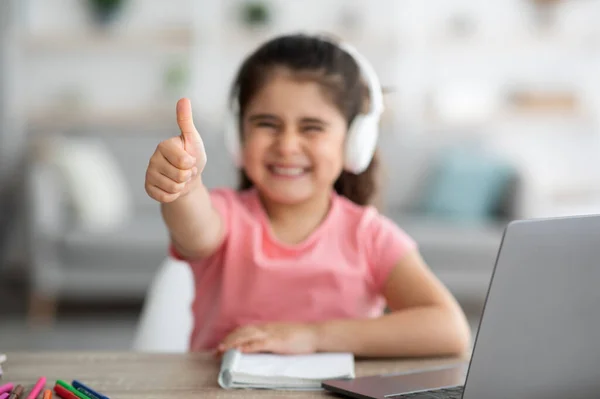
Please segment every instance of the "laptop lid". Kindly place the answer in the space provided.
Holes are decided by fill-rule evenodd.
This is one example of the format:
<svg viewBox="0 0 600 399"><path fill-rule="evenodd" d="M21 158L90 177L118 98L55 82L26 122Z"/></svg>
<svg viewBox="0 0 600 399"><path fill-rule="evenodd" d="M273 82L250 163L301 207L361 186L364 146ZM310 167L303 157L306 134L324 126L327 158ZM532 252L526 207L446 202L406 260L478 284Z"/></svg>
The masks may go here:
<svg viewBox="0 0 600 399"><path fill-rule="evenodd" d="M504 235L489 289L465 384L463 399L498 399L515 398L572 399L598 397L600 393L600 215L521 221L509 223Z"/></svg>

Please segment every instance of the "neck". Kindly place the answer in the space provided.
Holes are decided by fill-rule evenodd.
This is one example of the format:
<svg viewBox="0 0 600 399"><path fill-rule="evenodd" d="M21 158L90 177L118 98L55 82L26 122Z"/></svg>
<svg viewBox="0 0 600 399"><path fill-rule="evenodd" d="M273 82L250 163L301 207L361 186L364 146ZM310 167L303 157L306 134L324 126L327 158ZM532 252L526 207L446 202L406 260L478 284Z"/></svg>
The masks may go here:
<svg viewBox="0 0 600 399"><path fill-rule="evenodd" d="M272 229L276 236L283 241L290 243L297 243L308 237L322 222L326 217L330 209L331 193L327 192L301 203L295 204L282 204L271 201L261 195L261 200L270 221Z"/></svg>

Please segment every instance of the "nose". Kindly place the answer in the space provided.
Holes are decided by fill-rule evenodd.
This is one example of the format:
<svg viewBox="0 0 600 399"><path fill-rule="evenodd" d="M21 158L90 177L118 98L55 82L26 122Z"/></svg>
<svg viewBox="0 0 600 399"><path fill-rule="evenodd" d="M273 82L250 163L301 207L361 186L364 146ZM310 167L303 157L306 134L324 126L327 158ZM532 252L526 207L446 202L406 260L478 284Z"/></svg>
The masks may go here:
<svg viewBox="0 0 600 399"><path fill-rule="evenodd" d="M299 134L294 129L290 128L280 133L277 138L276 143L277 149L280 155L286 155L295 154L299 152L301 147L301 139Z"/></svg>

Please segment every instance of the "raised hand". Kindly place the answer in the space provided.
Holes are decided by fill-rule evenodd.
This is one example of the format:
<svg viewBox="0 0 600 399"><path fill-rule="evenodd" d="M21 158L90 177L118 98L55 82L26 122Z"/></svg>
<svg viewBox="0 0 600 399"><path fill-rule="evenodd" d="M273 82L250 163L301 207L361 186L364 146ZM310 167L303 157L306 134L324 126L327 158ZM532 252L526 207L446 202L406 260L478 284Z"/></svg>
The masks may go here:
<svg viewBox="0 0 600 399"><path fill-rule="evenodd" d="M200 184L200 176L206 164L206 155L203 142L193 122L191 104L188 99L184 98L178 101L176 112L178 125L180 129L180 135L170 138L159 143L154 153L150 159L145 178L145 189L150 197L161 203L170 203L187 194Z"/></svg>

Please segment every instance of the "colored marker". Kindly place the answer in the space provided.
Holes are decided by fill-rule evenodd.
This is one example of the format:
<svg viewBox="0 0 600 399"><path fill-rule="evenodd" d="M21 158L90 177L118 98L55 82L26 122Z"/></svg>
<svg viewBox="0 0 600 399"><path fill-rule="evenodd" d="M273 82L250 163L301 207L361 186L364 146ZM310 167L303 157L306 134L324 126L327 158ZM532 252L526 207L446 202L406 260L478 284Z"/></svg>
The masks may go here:
<svg viewBox="0 0 600 399"><path fill-rule="evenodd" d="M20 399L23 393L24 389L25 388L21 385L17 385L11 393L8 398L11 399Z"/></svg>
<svg viewBox="0 0 600 399"><path fill-rule="evenodd" d="M101 394L77 380L73 380L71 385L79 391L82 392L88 396L93 399L109 399L108 397L102 394Z"/></svg>
<svg viewBox="0 0 600 399"><path fill-rule="evenodd" d="M57 385L61 386L72 393L76 396L81 399L93 399L88 396L82 392L79 391L66 382L62 380L57 380L56 383Z"/></svg>
<svg viewBox="0 0 600 399"><path fill-rule="evenodd" d="M52 390L48 389L47 388L44 392L43 397L43 399L52 399Z"/></svg>
<svg viewBox="0 0 600 399"><path fill-rule="evenodd" d="M7 392L0 394L0 399L7 399L9 397L9 393Z"/></svg>
<svg viewBox="0 0 600 399"><path fill-rule="evenodd" d="M53 389L56 394L60 397L64 399L79 399L79 397L78 396L59 385L55 385Z"/></svg>
<svg viewBox="0 0 600 399"><path fill-rule="evenodd" d="M46 383L46 377L41 376L38 380L31 391L27 397L27 399L36 399L37 397L44 387Z"/></svg>
<svg viewBox="0 0 600 399"><path fill-rule="evenodd" d="M0 394L6 393L10 393L13 389L14 388L14 384L12 383L8 383L1 386L0 387Z"/></svg>

